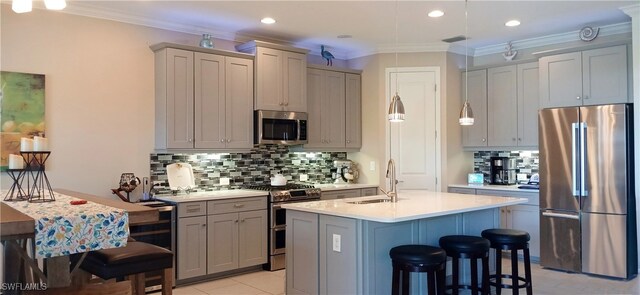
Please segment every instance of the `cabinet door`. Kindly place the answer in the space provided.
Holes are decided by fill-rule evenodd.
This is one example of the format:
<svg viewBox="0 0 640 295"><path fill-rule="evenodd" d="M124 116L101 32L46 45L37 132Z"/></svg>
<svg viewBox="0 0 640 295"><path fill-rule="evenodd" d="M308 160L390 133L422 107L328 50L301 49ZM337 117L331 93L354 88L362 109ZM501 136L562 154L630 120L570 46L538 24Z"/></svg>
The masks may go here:
<svg viewBox="0 0 640 295"><path fill-rule="evenodd" d="M504 207L500 208L500 228L510 229L510 216L508 212L509 208L510 207Z"/></svg>
<svg viewBox="0 0 640 295"><path fill-rule="evenodd" d="M206 256L207 254L207 242L206 238L207 234L207 221L205 216L178 218L177 264L177 279L185 279L205 275L207 274Z"/></svg>
<svg viewBox="0 0 640 295"><path fill-rule="evenodd" d="M195 105L194 109L195 117L195 148L224 148L225 120L225 57L217 55L195 52L195 62L194 89Z"/></svg>
<svg viewBox="0 0 640 295"><path fill-rule="evenodd" d="M283 94L282 90L283 84L283 70L282 68L284 55L282 51L268 48L257 47L256 52L256 94L254 107L255 109L272 110L283 110Z"/></svg>
<svg viewBox="0 0 640 295"><path fill-rule="evenodd" d="M229 214L208 215L207 220L208 225L207 238L208 247L207 250L207 260L208 274L231 270L238 268L238 213L227 213Z"/></svg>
<svg viewBox="0 0 640 295"><path fill-rule="evenodd" d="M289 52L283 52L283 85L283 101L286 111L307 112L306 83L306 76L307 66L306 55L304 54Z"/></svg>
<svg viewBox="0 0 640 295"><path fill-rule="evenodd" d="M627 45L622 45L618 46L582 51L582 70L584 105L593 105L617 103L624 103L628 102L628 92Z"/></svg>
<svg viewBox="0 0 640 295"><path fill-rule="evenodd" d="M361 196L369 196L378 195L378 188L366 188L361 190Z"/></svg>
<svg viewBox="0 0 640 295"><path fill-rule="evenodd" d="M249 148L253 147L253 67L253 61L245 59L230 57L226 57L226 80L225 84L226 94L226 104L225 136L227 148Z"/></svg>
<svg viewBox="0 0 640 295"><path fill-rule="evenodd" d="M462 92L463 102L466 95L474 115L474 125L468 126L462 126L463 146L468 147L478 147L487 146L487 81L486 70L468 71L468 82L465 73L462 74L462 83L463 87Z"/></svg>
<svg viewBox="0 0 640 295"><path fill-rule="evenodd" d="M538 147L538 112L540 107L539 102L539 70L537 61L531 63L521 64L517 65L518 87L518 146Z"/></svg>
<svg viewBox="0 0 640 295"><path fill-rule="evenodd" d="M267 232L268 228L267 223L267 210L261 210L257 211L239 212L239 238L238 242L239 246L239 268L250 266L263 264L267 262Z"/></svg>
<svg viewBox="0 0 640 295"><path fill-rule="evenodd" d="M362 144L362 128L361 80L361 75L355 74L346 74L346 98L345 113L346 115L345 120L346 124L345 147L348 148L361 148Z"/></svg>
<svg viewBox="0 0 640 295"><path fill-rule="evenodd" d="M351 190L344 190L336 191L322 192L321 196L321 200L329 200L338 199L351 198L363 196L361 194L361 190L359 189L353 189Z"/></svg>
<svg viewBox="0 0 640 295"><path fill-rule="evenodd" d="M507 66L488 69L487 76L488 86L488 107L487 124L488 146L517 146L517 84L516 65L511 66Z"/></svg>
<svg viewBox="0 0 640 295"><path fill-rule="evenodd" d="M543 57L539 60L540 73L540 101L542 108L576 106L582 104L582 63L581 52L569 53L551 56Z"/></svg>
<svg viewBox="0 0 640 295"><path fill-rule="evenodd" d="M325 71L325 92L326 96L322 99L321 106L322 126L325 142L325 146L331 148L345 148L345 74L339 72Z"/></svg>
<svg viewBox="0 0 640 295"><path fill-rule="evenodd" d="M308 143L304 145L307 148L320 148L324 147L324 140L322 132L322 103L325 91L324 82L325 78L324 73L326 71L315 69L308 69L307 74L307 83L308 81L307 90L308 114L308 129L307 133L308 139Z"/></svg>
<svg viewBox="0 0 640 295"><path fill-rule="evenodd" d="M167 148L193 148L194 124L193 110L194 104L194 99L193 84L194 80L193 73L193 52L178 49L168 48L166 57L167 69L166 85L167 103L166 109L167 131Z"/></svg>
<svg viewBox="0 0 640 295"><path fill-rule="evenodd" d="M539 208L538 206L520 205L506 207L509 212L509 221L511 229L522 230L528 232L530 236L529 246L530 250L530 255L534 257L540 257L540 225Z"/></svg>

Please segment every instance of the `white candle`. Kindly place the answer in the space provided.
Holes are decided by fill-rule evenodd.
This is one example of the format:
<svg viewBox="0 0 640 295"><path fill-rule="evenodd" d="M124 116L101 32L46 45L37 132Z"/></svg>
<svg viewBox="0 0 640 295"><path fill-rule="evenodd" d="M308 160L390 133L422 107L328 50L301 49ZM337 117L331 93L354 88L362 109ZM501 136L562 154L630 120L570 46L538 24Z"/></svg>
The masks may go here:
<svg viewBox="0 0 640 295"><path fill-rule="evenodd" d="M9 169L23 169L24 167L24 162L22 156L17 155L13 154L10 154L9 157Z"/></svg>
<svg viewBox="0 0 640 295"><path fill-rule="evenodd" d="M42 137L38 136L35 136L33 140L33 151L47 151L48 149L48 142L47 138Z"/></svg>
<svg viewBox="0 0 640 295"><path fill-rule="evenodd" d="M33 139L23 137L22 139L21 137L21 151L32 151L33 149Z"/></svg>

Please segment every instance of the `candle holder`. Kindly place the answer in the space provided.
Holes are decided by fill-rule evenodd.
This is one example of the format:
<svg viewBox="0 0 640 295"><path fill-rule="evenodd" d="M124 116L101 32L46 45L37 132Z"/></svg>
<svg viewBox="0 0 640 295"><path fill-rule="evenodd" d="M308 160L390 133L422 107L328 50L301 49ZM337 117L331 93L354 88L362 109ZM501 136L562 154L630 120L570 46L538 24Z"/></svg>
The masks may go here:
<svg viewBox="0 0 640 295"><path fill-rule="evenodd" d="M6 201L23 201L29 199L29 194L23 190L22 185L26 171L25 169L7 169L6 171L12 180L12 184L9 190L5 196L3 200ZM27 179L28 183L27 186L29 186L29 179Z"/></svg>
<svg viewBox="0 0 640 295"><path fill-rule="evenodd" d="M44 202L55 201L55 197L49 181L45 171L45 164L51 153L50 151L35 151L31 152L20 152L25 161L26 165L26 169L28 181L33 181L33 184L28 186L27 193L29 202Z"/></svg>

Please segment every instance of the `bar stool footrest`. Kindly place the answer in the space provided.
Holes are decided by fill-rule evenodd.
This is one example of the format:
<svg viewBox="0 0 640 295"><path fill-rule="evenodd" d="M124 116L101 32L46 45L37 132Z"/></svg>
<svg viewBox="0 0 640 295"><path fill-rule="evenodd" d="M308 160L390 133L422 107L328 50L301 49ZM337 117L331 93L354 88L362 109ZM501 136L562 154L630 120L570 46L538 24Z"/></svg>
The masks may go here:
<svg viewBox="0 0 640 295"><path fill-rule="evenodd" d="M494 274L489 276L489 285L492 286L496 287L500 286L501 288L514 289L512 285L510 284L498 284L497 280L497 276L498 275ZM529 287L530 283L527 283L526 279L522 277L518 276L518 281L525 283L521 285L520 284L516 287L519 289ZM513 276L508 274L503 274L501 275L502 279L506 279L510 280L514 277Z"/></svg>

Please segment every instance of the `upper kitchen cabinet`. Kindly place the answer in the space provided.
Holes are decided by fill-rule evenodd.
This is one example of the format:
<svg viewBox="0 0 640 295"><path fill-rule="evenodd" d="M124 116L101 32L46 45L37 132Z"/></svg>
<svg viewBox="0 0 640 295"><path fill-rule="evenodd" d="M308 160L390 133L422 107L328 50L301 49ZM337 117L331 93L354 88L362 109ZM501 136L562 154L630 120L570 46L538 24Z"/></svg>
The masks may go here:
<svg viewBox="0 0 640 295"><path fill-rule="evenodd" d="M256 63L255 80L256 95L253 109L283 111L307 112L307 106L306 71L307 65L306 56L307 50L265 42L257 41L252 41L236 47L239 51L254 54Z"/></svg>
<svg viewBox="0 0 640 295"><path fill-rule="evenodd" d="M361 145L361 78L359 72L345 69L338 69L315 65L310 65L307 71L307 79L308 83L307 92L309 121L308 126L308 132L309 142L303 146L305 150L333 150L337 151L359 149Z"/></svg>
<svg viewBox="0 0 640 295"><path fill-rule="evenodd" d="M245 54L164 43L150 47L155 53L156 101L156 150L191 150L250 149L253 145L252 107L253 103L253 57Z"/></svg>
<svg viewBox="0 0 640 295"><path fill-rule="evenodd" d="M517 72L517 101L518 106L517 110L518 116L518 136L517 145L521 147L538 147L538 112L540 108L539 89L539 69L537 61L532 63L519 64L516 66Z"/></svg>
<svg viewBox="0 0 640 295"><path fill-rule="evenodd" d="M629 102L627 45L616 46L541 57L539 61L540 68L539 72L540 80L540 100L543 108L620 103Z"/></svg>
<svg viewBox="0 0 640 295"><path fill-rule="evenodd" d="M462 126L462 141L464 147L487 147L487 70L474 70L462 74L462 83L463 87L462 92L463 99L466 99L469 103L473 112L474 120L474 124L470 126Z"/></svg>
<svg viewBox="0 0 640 295"><path fill-rule="evenodd" d="M487 129L488 145L495 146L513 146L517 145L517 124L513 124L517 121L517 71L515 65L487 69L487 79L488 106Z"/></svg>

